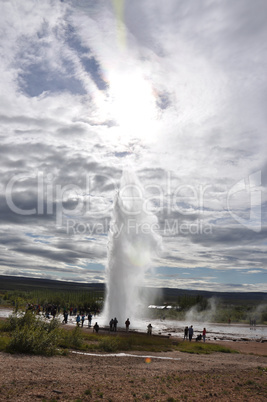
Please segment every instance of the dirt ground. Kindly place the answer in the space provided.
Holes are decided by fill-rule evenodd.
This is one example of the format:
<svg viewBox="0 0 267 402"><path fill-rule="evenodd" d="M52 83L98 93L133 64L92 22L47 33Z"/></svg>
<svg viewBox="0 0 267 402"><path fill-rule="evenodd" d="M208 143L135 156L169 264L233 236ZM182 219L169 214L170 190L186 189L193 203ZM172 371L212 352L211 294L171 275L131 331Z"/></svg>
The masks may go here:
<svg viewBox="0 0 267 402"><path fill-rule="evenodd" d="M11 355L4 353L0 353L0 401L103 401L141 401L145 400L160 401L200 401L204 400L233 401L267 401L267 343L261 343L260 342L227 342L227 346L239 351L239 354L216 353L209 355L198 355L179 352L153 353L150 361L146 359L146 353L130 352L139 357L125 356L106 356L72 354L68 356L46 357L19 355ZM159 359L159 357L169 357L174 359ZM217 342L222 344L226 346L225 342Z"/></svg>

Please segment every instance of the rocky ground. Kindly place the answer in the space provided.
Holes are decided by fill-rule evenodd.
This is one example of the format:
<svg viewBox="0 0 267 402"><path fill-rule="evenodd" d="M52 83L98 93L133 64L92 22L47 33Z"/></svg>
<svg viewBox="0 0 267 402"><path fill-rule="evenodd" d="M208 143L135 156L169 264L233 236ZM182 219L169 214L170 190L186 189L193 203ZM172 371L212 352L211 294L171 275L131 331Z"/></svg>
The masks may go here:
<svg viewBox="0 0 267 402"><path fill-rule="evenodd" d="M146 353L130 352L140 357L126 356L122 357L72 354L68 356L46 357L19 355L0 354L0 401L118 401L140 401L144 400L161 401L200 401L204 400L233 401L267 401L267 343L251 342L227 342L227 346L239 350L239 354L216 353L208 355L200 355L177 352L159 353L152 353L153 357L149 360L145 358ZM170 357L175 359L161 359L157 357Z"/></svg>

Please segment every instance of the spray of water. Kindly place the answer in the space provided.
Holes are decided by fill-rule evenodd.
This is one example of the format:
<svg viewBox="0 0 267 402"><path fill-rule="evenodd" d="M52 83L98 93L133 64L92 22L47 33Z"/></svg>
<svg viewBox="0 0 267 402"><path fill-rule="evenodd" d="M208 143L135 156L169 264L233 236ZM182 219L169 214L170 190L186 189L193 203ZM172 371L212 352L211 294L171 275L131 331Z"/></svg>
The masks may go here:
<svg viewBox="0 0 267 402"><path fill-rule="evenodd" d="M218 306L218 298L212 297L208 299L208 304L206 309L202 311L198 311L198 307L197 305L192 307L186 314L185 319L188 322L213 322L215 315L216 317L216 313Z"/></svg>
<svg viewBox="0 0 267 402"><path fill-rule="evenodd" d="M119 322L118 326L123 326L126 319L129 317L133 324L134 319L140 317L144 305L144 301L141 296L140 288L145 286L145 274L153 267L153 261L157 254L159 247L161 238L155 231L157 220L156 216L148 212L147 203L144 197L144 191L138 179L133 171L129 170L123 172L119 190L115 198L114 203L113 218L110 225L108 249L108 263L106 268L107 282L107 288L104 312L105 321L108 323L110 319L116 317Z"/></svg>

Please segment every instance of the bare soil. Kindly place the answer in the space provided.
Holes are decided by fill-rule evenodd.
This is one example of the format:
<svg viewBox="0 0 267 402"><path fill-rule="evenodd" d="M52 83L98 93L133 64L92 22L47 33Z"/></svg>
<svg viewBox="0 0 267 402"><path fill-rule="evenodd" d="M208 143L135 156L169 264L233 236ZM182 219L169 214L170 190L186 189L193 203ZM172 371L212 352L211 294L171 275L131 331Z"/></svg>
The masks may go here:
<svg viewBox="0 0 267 402"><path fill-rule="evenodd" d="M156 353L147 353L152 356L150 364L145 360L146 353L130 352L143 357L105 357L74 354L70 353L69 356L43 357L0 353L0 401L103 401L141 401L145 400L158 401L201 401L205 400L230 401L267 401L267 343L261 343L260 342L216 342L239 351L239 354L214 353L209 355L200 355L178 352ZM169 356L181 360L168 360L156 358Z"/></svg>

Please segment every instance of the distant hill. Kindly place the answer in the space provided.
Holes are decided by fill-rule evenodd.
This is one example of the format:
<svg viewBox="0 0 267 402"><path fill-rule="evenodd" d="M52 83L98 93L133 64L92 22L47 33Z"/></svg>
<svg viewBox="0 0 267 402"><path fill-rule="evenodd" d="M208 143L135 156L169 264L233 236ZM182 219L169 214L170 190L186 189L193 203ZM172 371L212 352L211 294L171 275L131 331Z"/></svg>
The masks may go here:
<svg viewBox="0 0 267 402"><path fill-rule="evenodd" d="M42 290L47 289L57 291L97 291L101 293L105 291L105 283L81 283L34 278L11 276L6 276L0 275L0 291L11 291L18 290L23 291ZM243 303L250 302L262 303L267 302L267 293L261 292L242 292L238 293L234 292L217 292L198 290L189 290L173 288L161 288L160 292L161 294L160 298L165 302L168 303L176 302L179 296L185 295L192 296L200 295L206 298L215 297L227 302L234 303L239 302ZM146 291L150 294L152 299L159 289L153 288L147 288Z"/></svg>
<svg viewBox="0 0 267 402"><path fill-rule="evenodd" d="M12 276L6 276L0 275L0 291L6 291L19 290L23 291L42 290L47 289L57 291L79 291L92 290L105 291L105 284L101 283L92 283L92 284L61 281L46 279L33 278Z"/></svg>
<svg viewBox="0 0 267 402"><path fill-rule="evenodd" d="M169 288L162 288L163 296L166 300L177 300L178 296L185 295L191 296L195 296L199 295L208 298L215 297L223 301L232 302L232 303L237 302L241 302L243 303L251 301L263 303L261 302L267 302L267 293L261 292L217 292L198 290L189 290Z"/></svg>

